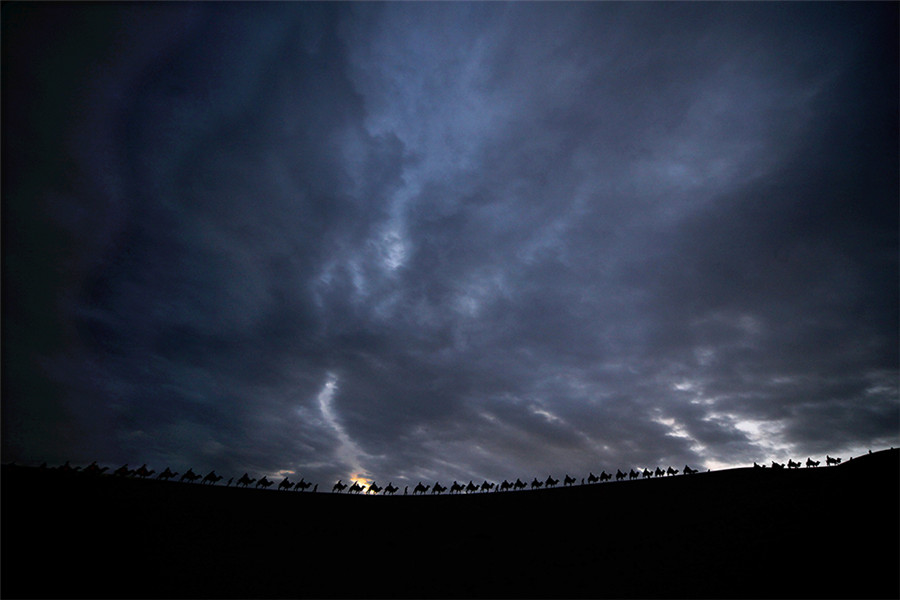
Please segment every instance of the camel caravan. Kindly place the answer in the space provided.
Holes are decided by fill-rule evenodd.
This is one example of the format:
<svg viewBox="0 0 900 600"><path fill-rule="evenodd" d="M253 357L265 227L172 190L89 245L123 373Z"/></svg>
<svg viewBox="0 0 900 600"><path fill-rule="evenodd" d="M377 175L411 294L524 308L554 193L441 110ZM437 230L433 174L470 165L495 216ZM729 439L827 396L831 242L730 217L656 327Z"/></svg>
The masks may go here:
<svg viewBox="0 0 900 600"><path fill-rule="evenodd" d="M544 479L534 477L529 484L518 478L512 482L505 480L499 483L483 481L480 485L471 480L467 484L455 481L448 487L438 482L426 485L419 481L410 493L409 486L404 486L403 495L450 495L496 493L524 490L554 489L561 481L551 476ZM133 470L126 464L111 472L107 477L146 479L155 477L158 481L186 483L215 486L224 478L213 470L206 474L195 473L191 468L180 474L167 467L161 472L150 469L144 464ZM682 469L656 467L652 470L648 468L629 468L627 473L618 468L613 475L603 470L598 474L590 472L586 478L580 478L580 485L593 485L611 481L614 476L617 482L677 476L680 472L684 475L692 475L700 472L686 464ZM254 479L246 472L236 480L232 476L223 487L247 488L255 483L254 489L267 489L273 486L277 492L306 492L312 487L312 492L318 492L318 485L305 480L291 481L287 476L277 483L266 476ZM374 481L368 485L354 480L348 484L339 479L330 490L336 494L371 495L394 496L400 489L391 482L381 487ZM102 476L110 467L99 467L95 461L83 469L66 463L54 469L59 472L84 476ZM790 459L785 463L771 462L770 470L800 469L804 464ZM566 473L562 480L563 488L579 484L579 479ZM825 455L825 466L835 466L841 464L842 458ZM808 457L804 468L818 468L821 462ZM767 465L760 465L754 461L752 469L766 469ZM49 469L45 463L39 468Z"/></svg>

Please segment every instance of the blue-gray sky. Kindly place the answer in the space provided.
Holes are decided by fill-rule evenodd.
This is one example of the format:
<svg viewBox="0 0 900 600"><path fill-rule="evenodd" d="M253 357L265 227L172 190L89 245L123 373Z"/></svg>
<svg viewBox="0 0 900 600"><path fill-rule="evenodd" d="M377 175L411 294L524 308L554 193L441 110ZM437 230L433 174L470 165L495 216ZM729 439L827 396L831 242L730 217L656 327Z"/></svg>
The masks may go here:
<svg viewBox="0 0 900 600"><path fill-rule="evenodd" d="M494 480L662 465L715 468L900 445L898 380L898 7L893 3L553 3L26 3L2 5L3 460L25 463L91 462L302 476L321 483L358 477L409 485L428 480Z"/></svg>

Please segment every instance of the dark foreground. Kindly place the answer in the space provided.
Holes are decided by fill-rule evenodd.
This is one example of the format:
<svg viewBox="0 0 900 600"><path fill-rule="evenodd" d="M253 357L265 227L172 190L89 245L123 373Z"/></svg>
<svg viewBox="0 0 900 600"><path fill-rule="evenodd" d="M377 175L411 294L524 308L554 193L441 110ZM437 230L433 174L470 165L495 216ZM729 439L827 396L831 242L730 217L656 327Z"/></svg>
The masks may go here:
<svg viewBox="0 0 900 600"><path fill-rule="evenodd" d="M4 467L2 479L2 598L37 597L259 598L264 597L730 597L899 598L900 589L900 451L892 450L856 458L836 467L787 471L740 469L694 475L527 492L415 497L375 497L265 491L103 477L76 476L29 468Z"/></svg>

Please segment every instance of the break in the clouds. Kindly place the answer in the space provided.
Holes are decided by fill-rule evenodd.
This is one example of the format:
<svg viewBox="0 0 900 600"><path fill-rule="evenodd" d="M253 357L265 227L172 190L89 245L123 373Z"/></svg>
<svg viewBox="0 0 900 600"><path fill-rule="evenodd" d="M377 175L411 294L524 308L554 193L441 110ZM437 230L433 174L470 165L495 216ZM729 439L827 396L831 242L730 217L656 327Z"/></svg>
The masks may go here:
<svg viewBox="0 0 900 600"><path fill-rule="evenodd" d="M719 467L900 444L898 382L898 7L889 3L655 3L45 4L3 5L3 460L139 463L233 473L294 473L321 483L361 476L405 485L432 479L499 479L651 465Z"/></svg>

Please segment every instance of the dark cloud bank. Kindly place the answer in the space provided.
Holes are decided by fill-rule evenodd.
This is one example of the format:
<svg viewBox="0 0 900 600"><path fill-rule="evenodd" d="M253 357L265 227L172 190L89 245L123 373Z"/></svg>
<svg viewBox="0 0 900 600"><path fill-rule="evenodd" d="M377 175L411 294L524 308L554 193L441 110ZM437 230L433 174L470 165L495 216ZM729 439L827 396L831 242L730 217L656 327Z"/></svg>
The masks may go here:
<svg viewBox="0 0 900 600"><path fill-rule="evenodd" d="M235 473L292 471L322 483L355 475L412 483L422 479L498 479L647 465L721 467L898 445L898 9L894 3L797 3L49 4L3 5L3 461L134 463Z"/></svg>

